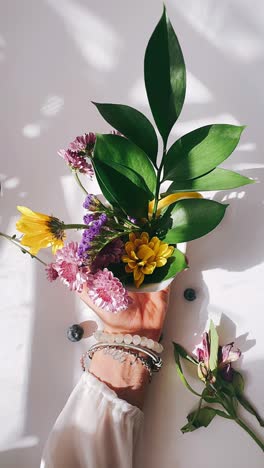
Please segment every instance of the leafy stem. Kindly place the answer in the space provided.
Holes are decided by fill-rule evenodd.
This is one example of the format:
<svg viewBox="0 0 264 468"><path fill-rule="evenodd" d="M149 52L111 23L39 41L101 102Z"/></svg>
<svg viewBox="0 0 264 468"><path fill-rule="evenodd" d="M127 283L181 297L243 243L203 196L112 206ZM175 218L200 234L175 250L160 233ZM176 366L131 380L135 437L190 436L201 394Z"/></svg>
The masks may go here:
<svg viewBox="0 0 264 468"><path fill-rule="evenodd" d="M244 421L237 417L237 418L234 419L235 422L249 434L249 435L257 444L262 450L263 452L264 450L264 444L257 436L247 425Z"/></svg>
<svg viewBox="0 0 264 468"><path fill-rule="evenodd" d="M155 193L155 199L152 217L153 221L154 219L155 221L157 209L159 199L159 195L161 183L161 175L164 163L164 159L166 155L166 147L164 144L162 159L160 165L158 169L157 176L156 188Z"/></svg>
<svg viewBox="0 0 264 468"><path fill-rule="evenodd" d="M15 238L1 232L0 231L0 236L4 237L5 238L11 242L19 248L22 252L23 253L28 254L33 258L34 258L44 265L45 267L47 264L37 256L33 254L29 251L23 247L21 245L20 241L15 239Z"/></svg>

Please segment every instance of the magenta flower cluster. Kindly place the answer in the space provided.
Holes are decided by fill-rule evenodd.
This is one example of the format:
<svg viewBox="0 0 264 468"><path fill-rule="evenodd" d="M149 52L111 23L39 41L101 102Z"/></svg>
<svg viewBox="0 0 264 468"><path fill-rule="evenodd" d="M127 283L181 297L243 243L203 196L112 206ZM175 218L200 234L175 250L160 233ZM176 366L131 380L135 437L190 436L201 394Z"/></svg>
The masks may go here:
<svg viewBox="0 0 264 468"><path fill-rule="evenodd" d="M82 261L78 255L78 242L70 242L56 252L55 260L56 261L46 266L46 270L48 281L53 281L60 277L62 282L66 285L72 290L79 292L81 292L84 284L87 280L88 268L84 266Z"/></svg>
<svg viewBox="0 0 264 468"><path fill-rule="evenodd" d="M81 136L76 137L74 141L70 143L68 149L62 149L58 151L58 155L62 157L71 169L87 175L91 177L95 174L94 173L92 165L87 161L87 157L91 157L93 150L95 144L96 138L95 134L90 132Z"/></svg>
<svg viewBox="0 0 264 468"><path fill-rule="evenodd" d="M87 282L87 292L90 298L91 298L95 305L109 312L115 313L123 310L127 308L129 304L130 300L127 292L118 278L114 277L113 273L105 268L106 269L100 270L94 274L89 274Z"/></svg>

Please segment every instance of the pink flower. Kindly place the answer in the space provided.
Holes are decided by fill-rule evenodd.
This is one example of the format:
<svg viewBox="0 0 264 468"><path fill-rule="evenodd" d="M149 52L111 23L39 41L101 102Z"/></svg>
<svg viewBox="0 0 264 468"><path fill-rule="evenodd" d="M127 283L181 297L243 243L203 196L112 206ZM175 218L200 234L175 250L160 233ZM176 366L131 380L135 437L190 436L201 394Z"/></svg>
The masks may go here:
<svg viewBox="0 0 264 468"><path fill-rule="evenodd" d="M80 292L82 291L83 285L87 280L88 271L87 267L82 267L82 261L78 255L78 242L70 242L61 249L56 252L56 261L52 264L54 269L57 271L58 276L62 281L65 284L72 290Z"/></svg>
<svg viewBox="0 0 264 468"><path fill-rule="evenodd" d="M232 381L233 376L234 372L231 366L231 363L239 359L241 355L241 351L238 349L233 349L234 342L233 342L226 345L218 347L218 369L221 373L223 378L228 381ZM210 343L209 334L205 332L202 339L202 343L196 347L195 352L198 359L198 374L200 379L204 381L208 380L214 383L215 379L211 372L210 367Z"/></svg>
<svg viewBox="0 0 264 468"><path fill-rule="evenodd" d="M68 150L62 149L58 151L58 155L62 157L70 168L72 169L88 175L88 176L92 177L94 173L92 166L90 163L88 163L84 155L80 155L76 152L73 151L69 149Z"/></svg>
<svg viewBox="0 0 264 468"><path fill-rule="evenodd" d="M45 267L47 279L51 282L55 281L58 277L58 273L54 266L55 265L54 263L50 263Z"/></svg>
<svg viewBox="0 0 264 468"><path fill-rule="evenodd" d="M114 277L113 273L106 268L101 271L101 270L94 274L88 274L87 283L87 292L94 304L103 309L109 312L116 313L125 309L128 307L129 301L128 293L118 278Z"/></svg>
<svg viewBox="0 0 264 468"><path fill-rule="evenodd" d="M77 136L74 141L69 144L69 149L75 152L88 152L88 153L92 151L94 147L96 139L96 135L94 133L90 132L87 134L86 132L85 134L81 136Z"/></svg>

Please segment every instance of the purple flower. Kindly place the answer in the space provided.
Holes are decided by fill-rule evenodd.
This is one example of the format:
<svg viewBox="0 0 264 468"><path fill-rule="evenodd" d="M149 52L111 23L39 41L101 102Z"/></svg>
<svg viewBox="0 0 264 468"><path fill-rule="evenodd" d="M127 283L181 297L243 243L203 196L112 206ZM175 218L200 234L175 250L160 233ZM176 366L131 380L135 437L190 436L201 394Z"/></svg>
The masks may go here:
<svg viewBox="0 0 264 468"><path fill-rule="evenodd" d="M89 153L93 150L95 143L96 139L96 135L94 133L90 132L87 134L86 132L85 134L81 136L77 136L74 141L69 144L69 149L75 152L85 152Z"/></svg>
<svg viewBox="0 0 264 468"><path fill-rule="evenodd" d="M70 168L72 169L88 175L88 176L92 177L94 173L93 169L91 164L87 162L84 155L79 156L81 155L70 150L68 150L62 149L58 151L58 155L62 157Z"/></svg>
<svg viewBox="0 0 264 468"><path fill-rule="evenodd" d="M84 208L90 211L97 211L100 205L100 201L99 200L96 196L92 194L88 194L86 197L84 202L83 205Z"/></svg>
<svg viewBox="0 0 264 468"><path fill-rule="evenodd" d="M137 219L133 217L129 216L127 216L128 219L131 223L136 224L137 224Z"/></svg>
<svg viewBox="0 0 264 468"><path fill-rule="evenodd" d="M232 342L228 344L223 346L219 346L218 355L219 368L224 379L231 382L233 378L234 371L231 366L231 363L237 361L240 357L242 352L238 349L232 350L234 343L235 342Z"/></svg>
<svg viewBox="0 0 264 468"><path fill-rule="evenodd" d="M83 218L84 223L88 225L89 224L94 221L94 214L86 214Z"/></svg>
<svg viewBox="0 0 264 468"><path fill-rule="evenodd" d="M88 260L90 256L90 252L89 251L91 250L92 246L91 242L99 235L102 229L102 228L106 223L108 219L106 214L102 213L99 217L98 219L94 220L87 230L86 228L83 232L81 241L78 248L78 256L84 260Z"/></svg>
<svg viewBox="0 0 264 468"><path fill-rule="evenodd" d="M58 151L58 155L62 157L66 162L69 167L74 170L86 174L92 178L94 174L93 168L91 164L87 161L87 157L91 157L95 143L96 137L94 133L90 132L81 136L76 137L74 141L69 144L68 150L62 149Z"/></svg>
<svg viewBox="0 0 264 468"><path fill-rule="evenodd" d="M203 335L202 342L195 350L195 353L197 357L199 362L198 367L198 374L199 378L205 382L208 381L214 383L216 379L215 378L211 371L209 362L210 360L210 344L209 335L206 331ZM217 367L221 374L224 379L228 381L232 381L233 375L233 370L231 366L231 362L238 360L241 355L241 351L237 349L233 351L232 350L234 344L233 342L223 346L219 346L218 351L218 365Z"/></svg>
<svg viewBox="0 0 264 468"><path fill-rule="evenodd" d="M97 272L95 271L101 270L106 267L108 267L109 264L114 263L119 263L121 260L121 258L124 253L124 244L120 238L117 238L112 241L105 246L99 253L96 257L92 264L91 268L92 272Z"/></svg>
<svg viewBox="0 0 264 468"><path fill-rule="evenodd" d="M116 313L120 311L124 310L128 307L129 303L129 297L127 292L118 278L114 277L113 273L105 268L102 272L100 269L97 273L88 275L87 288L87 292L90 298L91 298L95 305L109 312Z"/></svg>

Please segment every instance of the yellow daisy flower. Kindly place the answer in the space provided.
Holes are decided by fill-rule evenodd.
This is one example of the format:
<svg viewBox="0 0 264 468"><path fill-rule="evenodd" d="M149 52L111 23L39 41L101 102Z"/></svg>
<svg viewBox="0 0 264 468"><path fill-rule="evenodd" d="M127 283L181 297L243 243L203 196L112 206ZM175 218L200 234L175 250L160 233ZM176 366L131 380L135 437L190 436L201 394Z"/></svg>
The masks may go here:
<svg viewBox="0 0 264 468"><path fill-rule="evenodd" d="M124 270L128 273L133 273L134 283L138 289L143 282L145 275L149 275L153 273L156 267L162 267L167 263L167 259L172 255L174 248L163 242L157 237L152 237L149 241L149 235L146 231L140 234L130 233L128 242L126 242L125 247L126 255L122 255L122 261L127 264Z"/></svg>
<svg viewBox="0 0 264 468"><path fill-rule="evenodd" d="M26 207L22 206L17 206L18 211L22 214L21 218L17 221L16 226L17 230L23 233L24 235L20 242L24 246L30 247L30 253L36 255L40 249L52 246L52 253L55 254L58 249L62 248L64 244L65 234L63 228L64 224L57 218L33 211Z"/></svg>

